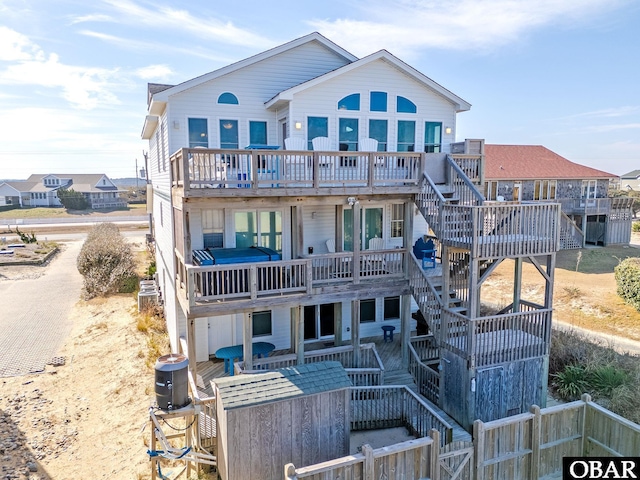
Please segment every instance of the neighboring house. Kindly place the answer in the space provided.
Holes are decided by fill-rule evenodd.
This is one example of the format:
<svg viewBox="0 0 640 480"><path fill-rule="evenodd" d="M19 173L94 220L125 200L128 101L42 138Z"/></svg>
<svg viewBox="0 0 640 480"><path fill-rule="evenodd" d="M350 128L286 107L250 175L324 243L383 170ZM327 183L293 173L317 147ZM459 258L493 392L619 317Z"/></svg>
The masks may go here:
<svg viewBox="0 0 640 480"><path fill-rule="evenodd" d="M631 190L636 191L640 191L640 170L634 170L625 174L620 177L620 190L625 191Z"/></svg>
<svg viewBox="0 0 640 480"><path fill-rule="evenodd" d="M496 201L556 201L562 205L563 223L561 234L561 248L580 248L588 244L603 245L628 244L630 240L632 215L631 198L609 198L608 193L611 185L617 185L619 176L572 162L542 146L524 145L495 145L485 144L484 193L487 200Z"/></svg>
<svg viewBox="0 0 640 480"><path fill-rule="evenodd" d="M62 205L57 195L58 189L62 188L75 191L83 194L92 209L126 207L128 202L120 194L125 192L119 189L105 174L34 174L24 181L8 181L0 184L0 205L18 205L22 207L57 207Z"/></svg>
<svg viewBox="0 0 640 480"><path fill-rule="evenodd" d="M148 166L158 275L172 349L188 354L191 371L222 347L243 345L245 369L252 370L253 341L269 342L279 349L292 349L302 363L306 344L351 344L357 364L361 338L382 335L382 327L394 327L407 369L414 354L411 346L412 312L419 309L435 336L441 369L428 368L434 400L468 429L475 418L491 419L527 411L532 404L545 405L554 259L557 246L558 204L505 206L485 205L479 189L483 160L481 139L455 144L456 114L470 109L468 103L383 49L360 60L316 32L288 43L175 86L150 84L142 138L149 140ZM520 263L533 255L543 274L547 292L544 306L525 299L515 272L514 301L496 316L480 319L480 285L499 262L510 257ZM438 256L436 267L422 269L423 250L413 251L414 242L428 234L435 239ZM478 330L471 322L484 321ZM517 221L525 214L529 222Z"/></svg>

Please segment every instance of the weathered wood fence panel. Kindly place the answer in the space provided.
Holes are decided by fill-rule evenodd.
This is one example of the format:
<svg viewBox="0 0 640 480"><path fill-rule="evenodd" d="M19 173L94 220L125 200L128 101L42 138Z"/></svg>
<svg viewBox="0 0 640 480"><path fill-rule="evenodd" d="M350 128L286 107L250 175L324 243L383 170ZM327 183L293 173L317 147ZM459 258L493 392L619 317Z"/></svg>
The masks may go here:
<svg viewBox="0 0 640 480"><path fill-rule="evenodd" d="M368 445L363 445L361 453L356 454L306 467L297 468L292 464L287 464L284 469L284 480L291 480L307 479L312 480L326 480L343 479L358 480L381 479L385 478L392 479L417 480L427 478L432 478L433 472L437 464L438 452L439 448L433 438L427 437L416 439L377 449L373 449ZM438 436L437 431L434 436Z"/></svg>
<svg viewBox="0 0 640 480"><path fill-rule="evenodd" d="M640 426L594 403L589 402L585 414L584 455L593 456L638 456L640 449Z"/></svg>

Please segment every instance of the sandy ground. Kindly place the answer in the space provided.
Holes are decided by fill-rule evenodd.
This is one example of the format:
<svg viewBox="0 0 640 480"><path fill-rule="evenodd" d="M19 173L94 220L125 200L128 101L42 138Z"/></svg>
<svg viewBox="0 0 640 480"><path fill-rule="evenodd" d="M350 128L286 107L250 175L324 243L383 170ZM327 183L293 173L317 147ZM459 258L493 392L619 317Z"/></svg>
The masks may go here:
<svg viewBox="0 0 640 480"><path fill-rule="evenodd" d="M133 479L151 477L145 442L149 437L149 428L141 434L141 429L148 419L148 409L154 400L153 370L145 366L146 337L136 330L136 300L132 294L88 301L78 301L70 315L74 325L72 333L59 353L65 360L65 364L57 367L48 366L44 373L19 377L0 378L0 479ZM44 267L13 267L3 269L4 281L19 278L33 278L41 274Z"/></svg>

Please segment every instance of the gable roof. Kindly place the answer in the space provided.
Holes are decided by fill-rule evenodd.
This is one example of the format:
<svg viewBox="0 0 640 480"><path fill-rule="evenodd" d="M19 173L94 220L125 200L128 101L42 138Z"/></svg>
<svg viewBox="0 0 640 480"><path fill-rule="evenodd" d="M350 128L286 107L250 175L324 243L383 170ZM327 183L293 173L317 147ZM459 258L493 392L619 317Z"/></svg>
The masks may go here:
<svg viewBox="0 0 640 480"><path fill-rule="evenodd" d="M279 369L269 372L257 374L245 374L232 377L217 379L214 382L218 390L218 397L225 410L248 407L266 403L347 388L353 386L341 364L335 361L327 361Z"/></svg>
<svg viewBox="0 0 640 480"><path fill-rule="evenodd" d="M621 179L625 180L629 179L630 180L634 180L639 178L640 176L640 170L634 170L625 174L621 175Z"/></svg>
<svg viewBox="0 0 640 480"><path fill-rule="evenodd" d="M457 112L470 110L471 105L467 102L431 79L417 70L396 57L386 50L383 49L356 61L354 61L342 67L283 91L268 101L265 105L268 109L279 102L294 100L292 96L299 92L307 89L378 60L384 61L428 88L442 96L453 104L454 104Z"/></svg>
<svg viewBox="0 0 640 480"><path fill-rule="evenodd" d="M72 188L76 191L85 193L96 192L120 192L124 191L115 186L105 174L31 174L26 181L11 181L6 183L15 189L21 192L46 192L57 189L61 187L67 187ZM68 181L60 185L43 185L43 178L52 177ZM107 185L98 185L103 178L109 181Z"/></svg>
<svg viewBox="0 0 640 480"><path fill-rule="evenodd" d="M618 178L618 176L607 172L582 165L572 162L550 150L545 147L537 145L495 145L485 144L484 156L485 169L484 176L486 180L515 180L538 179L605 179Z"/></svg>
<svg viewBox="0 0 640 480"><path fill-rule="evenodd" d="M355 62L358 58L339 46L317 32L312 33L252 56L195 78L186 81L175 86L171 86L156 84L148 84L148 93L150 97L149 106L149 113L152 115L157 115L161 113L164 106L170 96L248 66L272 57L310 42L318 42L339 56L343 57L347 62ZM152 94L152 87L154 91Z"/></svg>

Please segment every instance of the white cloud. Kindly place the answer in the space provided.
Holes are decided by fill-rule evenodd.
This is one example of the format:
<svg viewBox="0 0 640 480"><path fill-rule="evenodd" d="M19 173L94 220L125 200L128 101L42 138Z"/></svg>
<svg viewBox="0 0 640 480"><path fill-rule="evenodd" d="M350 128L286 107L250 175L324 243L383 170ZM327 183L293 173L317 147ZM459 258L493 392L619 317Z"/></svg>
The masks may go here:
<svg viewBox="0 0 640 480"><path fill-rule="evenodd" d="M78 16L72 17L70 24L76 24L90 22L114 22L115 20L114 18L108 15L100 14L88 14L90 15Z"/></svg>
<svg viewBox="0 0 640 480"><path fill-rule="evenodd" d="M160 50L166 53L172 53L182 55L188 55L226 64L234 61L229 57L224 57L207 51L203 51L200 47L194 46L187 48L176 47L172 45L162 44L157 41L148 42L137 40L130 38L120 37L90 30L80 30L79 34L95 38L127 50L150 51L156 52Z"/></svg>
<svg viewBox="0 0 640 480"><path fill-rule="evenodd" d="M636 114L640 112L640 106L622 106L580 113L559 118L562 119L585 118L605 118L622 117Z"/></svg>
<svg viewBox="0 0 640 480"><path fill-rule="evenodd" d="M0 61L5 61L9 62L14 61L26 60L43 55L39 47L31 42L28 37L4 26L0 26Z"/></svg>
<svg viewBox="0 0 640 480"><path fill-rule="evenodd" d="M410 54L416 50L427 47L455 50L489 50L495 47L520 40L522 36L536 29L549 25L572 26L575 22L594 17L604 10L610 10L630 0L408 0L390 2L383 0L371 0L356 13L362 20L343 18L332 20L316 20L309 22L312 27L359 56L385 47L395 53Z"/></svg>
<svg viewBox="0 0 640 480"><path fill-rule="evenodd" d="M192 15L188 10L182 10L159 4L154 4L152 8L146 8L129 0L104 0L109 5L120 14L119 22L125 24L132 24L138 27L143 25L163 31L183 32L203 39L216 41L231 45L235 45L263 49L273 45L272 41L255 33L251 30L238 28L230 22L224 22L214 17L205 15Z"/></svg>
<svg viewBox="0 0 640 480"><path fill-rule="evenodd" d="M135 73L138 77L147 80L161 81L165 81L173 76L174 74L173 70L167 65L150 65L145 67L137 69Z"/></svg>
<svg viewBox="0 0 640 480"><path fill-rule="evenodd" d="M75 106L82 109L92 109L98 106L111 105L119 103L115 94L111 91L119 76L118 69L93 68L61 64L58 55L52 53L47 57L40 47L30 41L28 37L8 28L0 27L0 48L0 52L4 52L1 59L10 63L0 73L0 84L21 86L33 85L61 90L62 97Z"/></svg>

